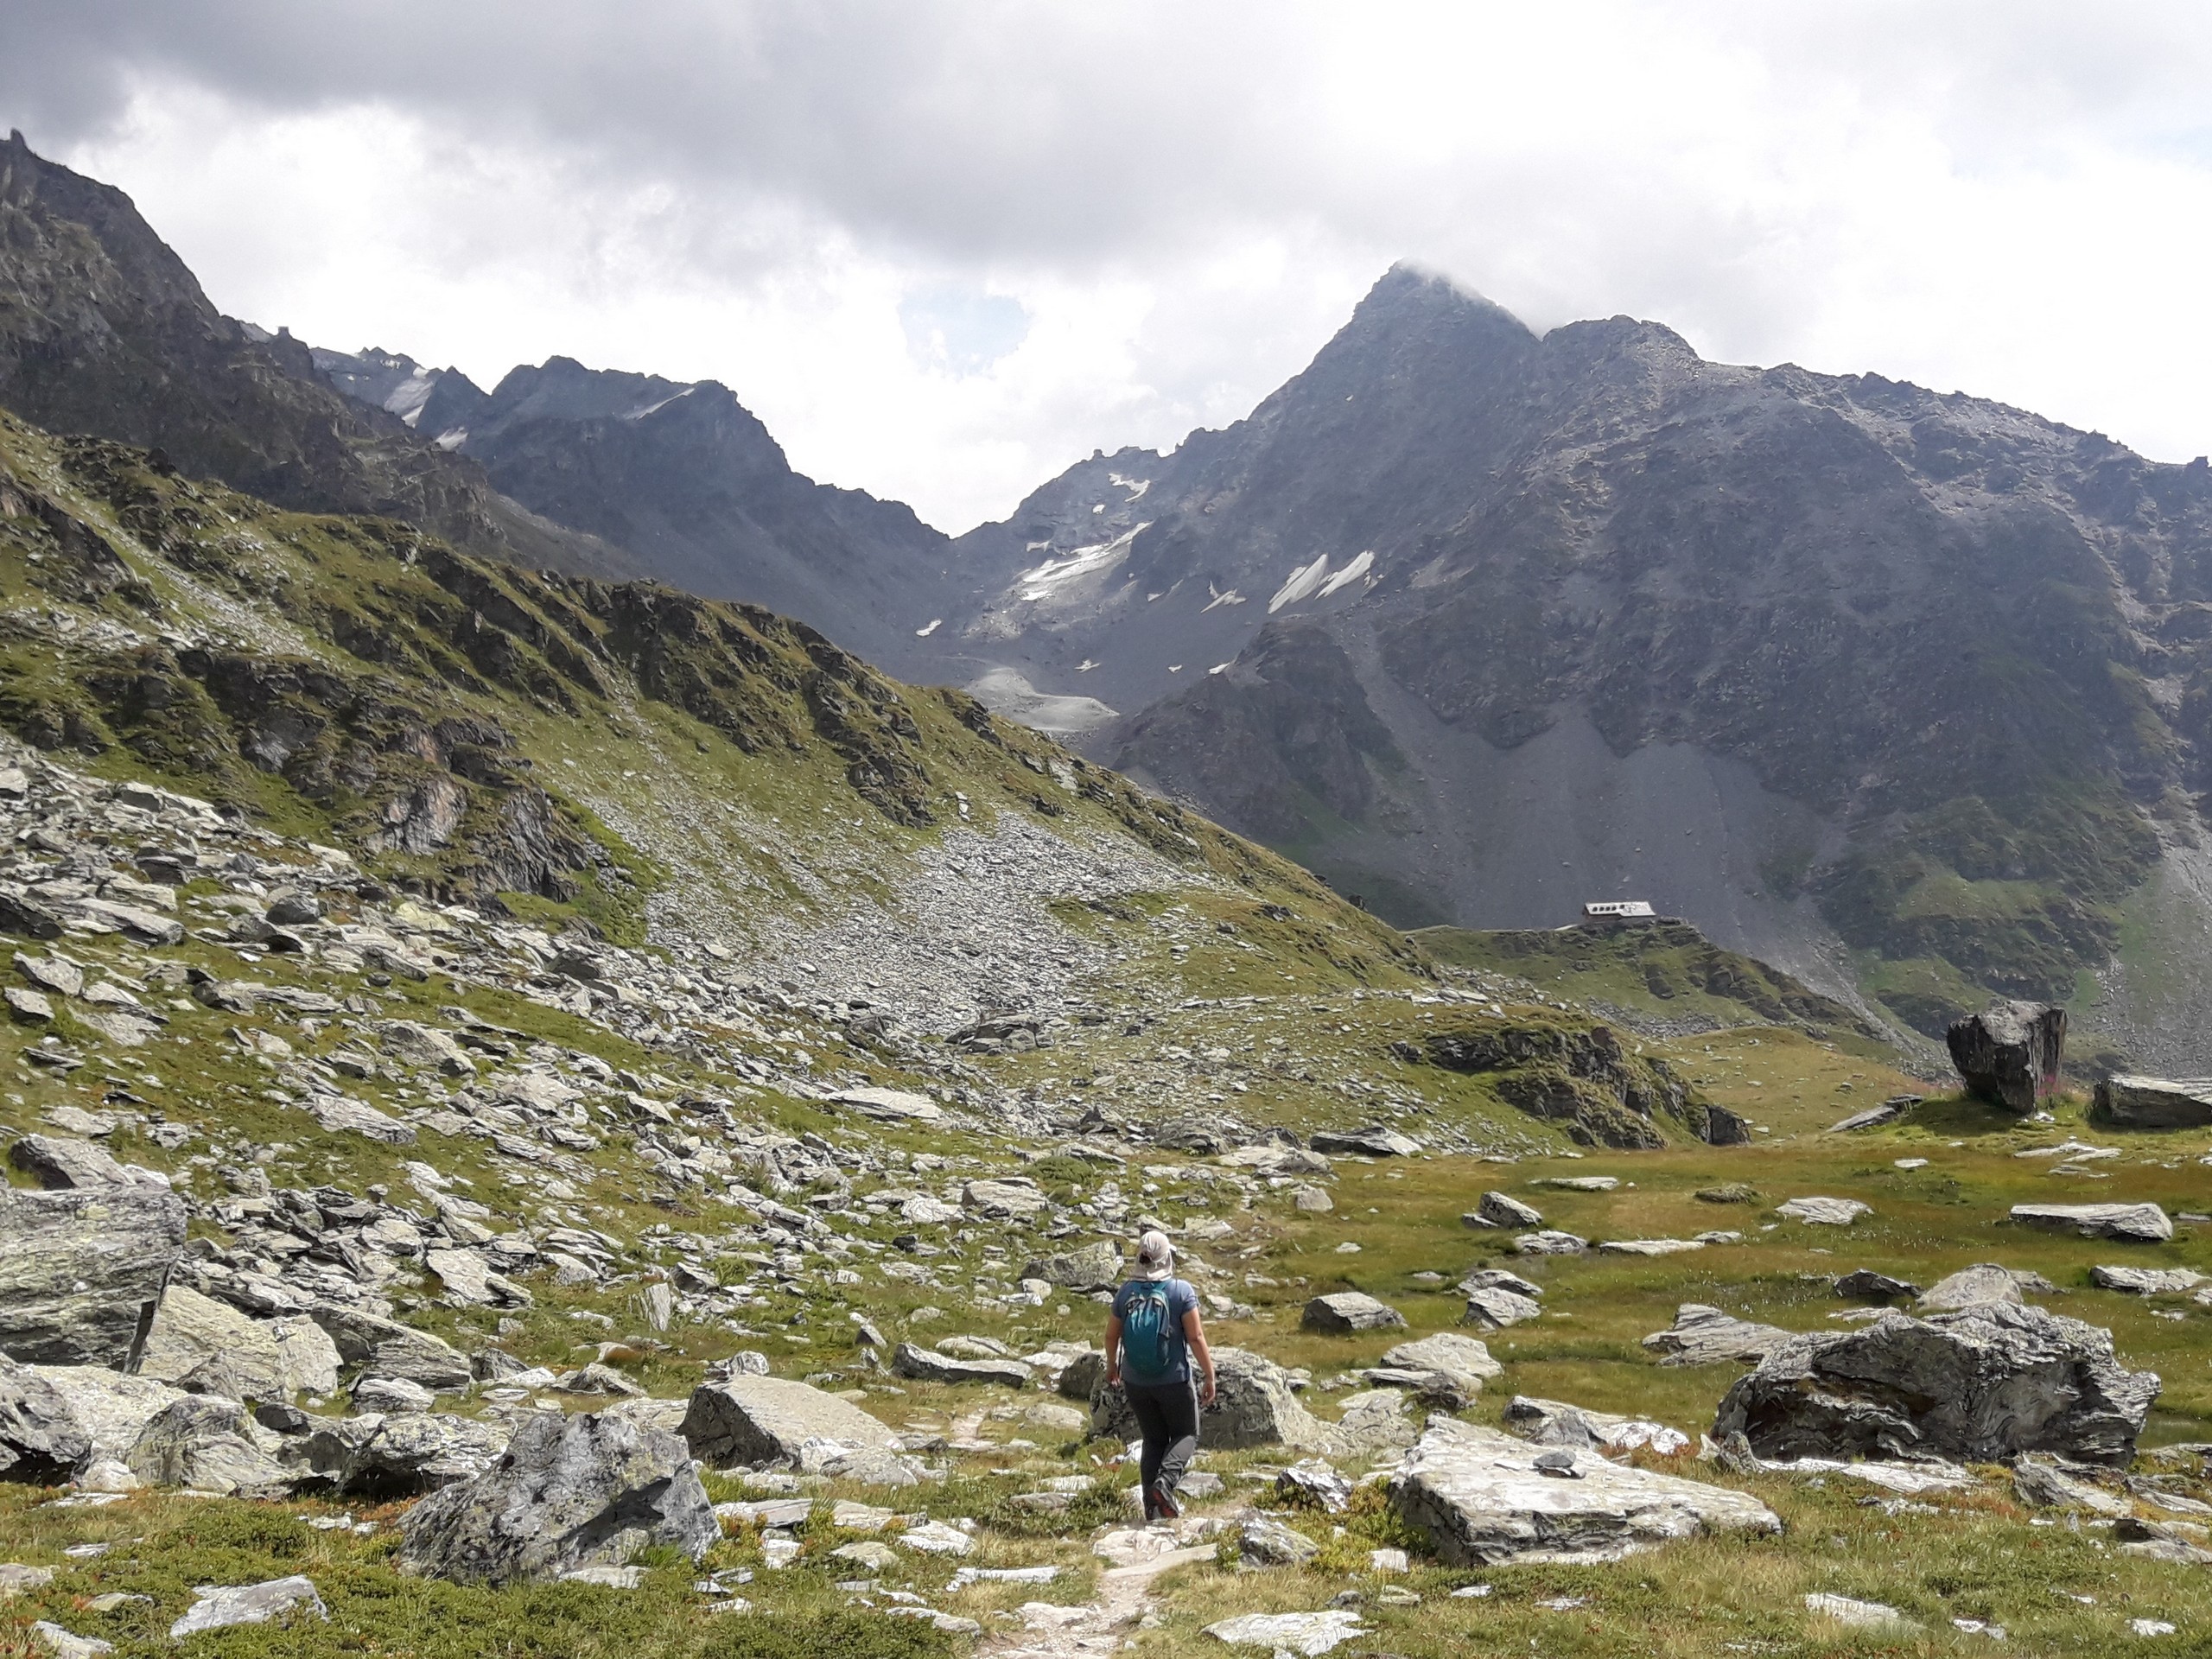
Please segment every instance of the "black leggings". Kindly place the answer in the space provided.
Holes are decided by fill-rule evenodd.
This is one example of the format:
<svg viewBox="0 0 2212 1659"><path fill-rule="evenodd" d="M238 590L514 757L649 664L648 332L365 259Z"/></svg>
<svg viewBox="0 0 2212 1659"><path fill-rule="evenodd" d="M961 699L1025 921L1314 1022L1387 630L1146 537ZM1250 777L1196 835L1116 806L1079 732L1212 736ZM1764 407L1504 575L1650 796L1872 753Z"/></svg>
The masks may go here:
<svg viewBox="0 0 2212 1659"><path fill-rule="evenodd" d="M1163 1484L1171 1493L1179 1485L1186 1467L1198 1444L1199 1413L1193 1384L1187 1381L1156 1385L1124 1384L1126 1394L1142 1433L1140 1464L1146 1519L1154 1518L1152 1495L1155 1483Z"/></svg>

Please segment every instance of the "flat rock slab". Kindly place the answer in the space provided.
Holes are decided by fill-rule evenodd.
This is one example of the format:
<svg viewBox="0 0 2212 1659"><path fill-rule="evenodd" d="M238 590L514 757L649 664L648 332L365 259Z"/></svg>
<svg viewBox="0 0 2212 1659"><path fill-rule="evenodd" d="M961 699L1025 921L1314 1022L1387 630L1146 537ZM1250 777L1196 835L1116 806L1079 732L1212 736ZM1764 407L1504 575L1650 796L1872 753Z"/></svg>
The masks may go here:
<svg viewBox="0 0 2212 1659"><path fill-rule="evenodd" d="M1660 1239L1603 1241L1597 1245L1599 1253L1650 1257L1663 1256L1699 1250L1707 1247L1703 1240Z"/></svg>
<svg viewBox="0 0 2212 1659"><path fill-rule="evenodd" d="M1560 1402L1516 1395L1509 1402L1503 1417L1510 1433L1536 1446L1556 1447L1593 1447L1618 1452L1649 1446L1664 1455L1687 1448L1690 1438L1681 1431L1646 1420L1591 1410Z"/></svg>
<svg viewBox="0 0 2212 1659"><path fill-rule="evenodd" d="M977 1382L1020 1389L1027 1386L1032 1376L1031 1367L1018 1360L994 1358L974 1359L957 1357L910 1343L901 1343L894 1351L891 1368L894 1373L908 1379L951 1383Z"/></svg>
<svg viewBox="0 0 2212 1659"><path fill-rule="evenodd" d="M175 1641L196 1633L243 1624L268 1623L281 1618L327 1619L327 1610L312 1581L305 1576L295 1575L243 1586L197 1586L195 1604L171 1624L169 1635Z"/></svg>
<svg viewBox="0 0 2212 1659"><path fill-rule="evenodd" d="M1436 1371L1486 1380L1503 1376L1503 1367L1481 1340L1447 1332L1414 1341L1401 1343L1386 1351L1382 1357L1383 1366L1413 1371Z"/></svg>
<svg viewBox="0 0 2212 1659"><path fill-rule="evenodd" d="M1421 1143L1397 1131L1382 1127L1372 1126L1347 1132L1319 1131L1310 1136L1309 1144L1313 1152L1326 1154L1357 1154L1373 1157L1412 1156L1421 1151Z"/></svg>
<svg viewBox="0 0 2212 1659"><path fill-rule="evenodd" d="M1839 1476L1860 1481L1903 1496L1913 1497L1969 1490L1980 1484L1971 1471L1956 1465L1933 1459L1909 1462L1873 1459L1853 1460L1810 1458L1790 1460L1759 1461L1759 1472L1800 1478Z"/></svg>
<svg viewBox="0 0 2212 1659"><path fill-rule="evenodd" d="M801 1382L750 1375L739 1375L696 1389L678 1432L696 1456L715 1465L798 1461L809 1441L832 1441L844 1446L889 1451L895 1439L890 1427L850 1402Z"/></svg>
<svg viewBox="0 0 2212 1659"><path fill-rule="evenodd" d="M2022 1275L1999 1264L1981 1262L1945 1276L1920 1296L1920 1306L1926 1311L1953 1311L1989 1301L2018 1306L2024 1302Z"/></svg>
<svg viewBox="0 0 2212 1659"><path fill-rule="evenodd" d="M1541 1230L1517 1236L1514 1242L1516 1253L1530 1255L1579 1255L1587 1251L1590 1246L1586 1239L1567 1232L1556 1230Z"/></svg>
<svg viewBox="0 0 2212 1659"><path fill-rule="evenodd" d="M1852 1628L1901 1630L1914 1624L1897 1610L1886 1605L1858 1599L1828 1592L1814 1592L1806 1595L1803 1602L1808 1611Z"/></svg>
<svg viewBox="0 0 2212 1659"><path fill-rule="evenodd" d="M2184 1294L2206 1282L2206 1276L2186 1268L2165 1269L2142 1268L2122 1266L2101 1265L2091 1268L2091 1284L2099 1288L2139 1295Z"/></svg>
<svg viewBox="0 0 2212 1659"><path fill-rule="evenodd" d="M1529 1184L1533 1186L1546 1186L1566 1191L1590 1193L1611 1192L1621 1185L1619 1178L1608 1175L1541 1177L1531 1179Z"/></svg>
<svg viewBox="0 0 2212 1659"><path fill-rule="evenodd" d="M1871 1206L1859 1200L1815 1196L1794 1198L1777 1206L1776 1213L1808 1224L1849 1225L1861 1216L1869 1213Z"/></svg>
<svg viewBox="0 0 2212 1659"><path fill-rule="evenodd" d="M1586 1563L1610 1561L1664 1541L1716 1532L1780 1533L1783 1523L1764 1504L1739 1491L1618 1465L1594 1452L1540 1447L1492 1429L1449 1420L1433 1421L1389 1484L1398 1515L1429 1535L1444 1561L1455 1566L1486 1566L1507 1562ZM1544 1472L1537 1460L1556 1468L1565 1459L1567 1478Z"/></svg>
<svg viewBox="0 0 2212 1659"><path fill-rule="evenodd" d="M2158 1243L2170 1241L2173 1235L2172 1222L2156 1203L2131 1204L2053 1205L2031 1204L2013 1205L2009 1214L2015 1224L2050 1231L2072 1231L2082 1236L2107 1238L2120 1242Z"/></svg>
<svg viewBox="0 0 2212 1659"><path fill-rule="evenodd" d="M2212 1124L2212 1078L2171 1079L2130 1074L2116 1074L2100 1082L2094 1090L2091 1116L2093 1121L2118 1126L2149 1129L2196 1128Z"/></svg>
<svg viewBox="0 0 2212 1659"><path fill-rule="evenodd" d="M1891 1311L1858 1330L1797 1336L1772 1351L1723 1397L1713 1432L1717 1441L1741 1433L1761 1458L1906 1459L1932 1455L1964 1462L2006 1461L2024 1452L2050 1452L2088 1464L2126 1465L2161 1384L2154 1373L2126 1371L2116 1360L2109 1332L2032 1306L1980 1302L1921 1320Z"/></svg>
<svg viewBox="0 0 2212 1659"><path fill-rule="evenodd" d="M932 1099L907 1091L873 1086L843 1090L827 1096L830 1103L851 1107L861 1116L881 1121L940 1122L944 1116L944 1109Z"/></svg>
<svg viewBox="0 0 2212 1659"><path fill-rule="evenodd" d="M1264 1648L1314 1659L1367 1632L1357 1612L1350 1610L1332 1609L1313 1612L1243 1615L1205 1627L1204 1633L1227 1644Z"/></svg>
<svg viewBox="0 0 2212 1659"><path fill-rule="evenodd" d="M1705 1304L1680 1305L1675 1323L1669 1328L1645 1337L1641 1344L1661 1354L1662 1365L1682 1366L1726 1362L1752 1364L1789 1341L1796 1334L1777 1327L1745 1321Z"/></svg>
<svg viewBox="0 0 2212 1659"><path fill-rule="evenodd" d="M1350 1292L1314 1297L1306 1305L1300 1319L1303 1329L1338 1334L1405 1327L1407 1321L1399 1311L1363 1293Z"/></svg>

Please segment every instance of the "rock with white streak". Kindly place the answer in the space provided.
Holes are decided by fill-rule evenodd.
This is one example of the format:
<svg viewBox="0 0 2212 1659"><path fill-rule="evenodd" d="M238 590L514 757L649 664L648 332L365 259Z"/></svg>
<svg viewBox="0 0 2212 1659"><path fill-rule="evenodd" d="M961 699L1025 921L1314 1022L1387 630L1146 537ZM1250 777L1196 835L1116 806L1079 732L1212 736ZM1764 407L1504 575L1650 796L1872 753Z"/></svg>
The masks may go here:
<svg viewBox="0 0 2212 1659"><path fill-rule="evenodd" d="M195 1590L195 1604L171 1624L169 1636L175 1642L201 1632L240 1625L314 1619L326 1622L329 1614L313 1582L304 1576L295 1575L248 1586L200 1586Z"/></svg>

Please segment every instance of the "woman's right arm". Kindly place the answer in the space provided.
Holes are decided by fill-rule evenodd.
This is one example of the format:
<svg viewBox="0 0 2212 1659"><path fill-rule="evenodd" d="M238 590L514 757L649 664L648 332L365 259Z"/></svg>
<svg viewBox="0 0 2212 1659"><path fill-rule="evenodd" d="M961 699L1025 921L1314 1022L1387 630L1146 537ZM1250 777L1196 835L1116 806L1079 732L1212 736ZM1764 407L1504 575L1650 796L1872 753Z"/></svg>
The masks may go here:
<svg viewBox="0 0 2212 1659"><path fill-rule="evenodd" d="M1120 1382L1120 1352L1122 1322L1118 1315L1109 1313L1107 1323L1104 1347L1106 1369L1105 1380L1109 1388Z"/></svg>

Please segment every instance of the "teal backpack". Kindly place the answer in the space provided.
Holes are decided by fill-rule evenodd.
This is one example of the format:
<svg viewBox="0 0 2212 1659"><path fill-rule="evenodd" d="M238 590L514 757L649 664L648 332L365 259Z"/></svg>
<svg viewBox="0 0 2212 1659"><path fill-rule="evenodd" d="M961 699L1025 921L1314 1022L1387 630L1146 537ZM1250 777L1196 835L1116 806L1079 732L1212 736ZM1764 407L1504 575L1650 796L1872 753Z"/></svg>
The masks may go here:
<svg viewBox="0 0 2212 1659"><path fill-rule="evenodd" d="M1173 1382L1178 1354L1177 1335L1168 1295L1168 1281L1147 1281L1131 1300L1123 1317L1122 1332L1122 1370L1126 1381L1142 1386L1157 1386Z"/></svg>

